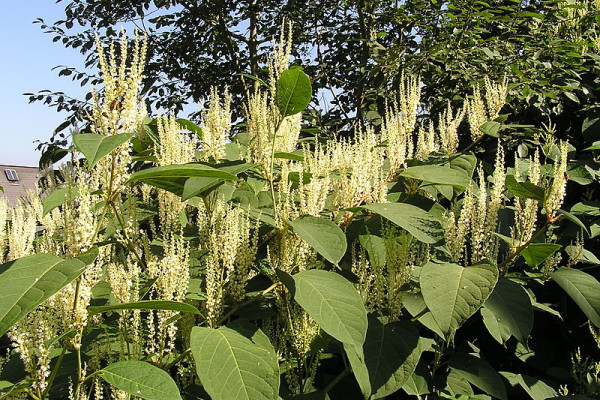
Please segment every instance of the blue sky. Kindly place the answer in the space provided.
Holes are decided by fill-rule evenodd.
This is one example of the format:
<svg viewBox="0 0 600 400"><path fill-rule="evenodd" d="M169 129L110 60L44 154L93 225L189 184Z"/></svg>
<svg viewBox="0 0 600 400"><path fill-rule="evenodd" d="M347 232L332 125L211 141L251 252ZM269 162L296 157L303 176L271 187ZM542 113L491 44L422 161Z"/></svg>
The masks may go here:
<svg viewBox="0 0 600 400"><path fill-rule="evenodd" d="M61 19L64 6L62 2L57 4L52 0L28 0L18 1L0 0L2 6L0 16L0 100L0 164L23 165L36 166L41 153L35 151L35 140L47 140L56 126L62 122L66 115L40 103L29 104L27 96L22 95L26 92L36 92L43 89L49 89L53 91L61 91L73 97L82 98L88 89L81 87L69 77L58 77L58 70L51 71L57 65L79 66L83 65L83 56L76 50L63 48L61 44L52 42L52 36L43 33L38 24L32 24L33 20L40 16L48 23Z"/></svg>

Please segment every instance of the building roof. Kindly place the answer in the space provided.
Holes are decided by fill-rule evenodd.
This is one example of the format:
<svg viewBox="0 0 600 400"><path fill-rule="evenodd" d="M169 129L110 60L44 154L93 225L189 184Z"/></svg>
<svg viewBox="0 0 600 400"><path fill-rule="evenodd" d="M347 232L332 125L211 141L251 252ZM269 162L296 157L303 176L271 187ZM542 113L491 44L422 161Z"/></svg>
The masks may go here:
<svg viewBox="0 0 600 400"><path fill-rule="evenodd" d="M0 196L7 198L9 205L14 206L18 205L20 199L25 197L27 190L31 190L36 188L37 182L41 175L40 170L36 167L30 167L10 165L0 165L0 186L4 189L0 192Z"/></svg>

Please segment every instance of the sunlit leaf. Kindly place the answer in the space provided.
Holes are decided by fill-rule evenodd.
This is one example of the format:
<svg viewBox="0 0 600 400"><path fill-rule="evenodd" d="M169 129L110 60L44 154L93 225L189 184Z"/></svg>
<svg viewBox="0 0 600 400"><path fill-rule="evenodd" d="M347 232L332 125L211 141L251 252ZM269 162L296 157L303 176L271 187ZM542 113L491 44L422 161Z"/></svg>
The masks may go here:
<svg viewBox="0 0 600 400"><path fill-rule="evenodd" d="M584 313L596 327L600 327L600 283L592 276L580 270L572 268L561 267L551 274L551 278L571 297Z"/></svg>
<svg viewBox="0 0 600 400"><path fill-rule="evenodd" d="M488 263L481 263L465 268L457 264L428 262L423 266L419 279L424 301L441 329L447 336L451 334L465 321L478 310L492 292L498 279L498 271L496 266Z"/></svg>
<svg viewBox="0 0 600 400"><path fill-rule="evenodd" d="M197 373L205 389L213 400L271 400L276 399L279 391L279 368L277 355L265 334L255 326L248 323L235 322L229 326L223 326L217 329L196 326L192 328L191 339L191 349L196 365Z"/></svg>
<svg viewBox="0 0 600 400"><path fill-rule="evenodd" d="M345 345L346 352L350 361L355 376L365 397L375 399L382 398L399 390L413 373L421 355L418 332L414 326L407 324L393 323L384 325L377 318L369 318L369 325L366 338L362 348L364 359L355 350L352 345Z"/></svg>
<svg viewBox="0 0 600 400"><path fill-rule="evenodd" d="M303 271L291 276L278 271L278 275L291 293L294 298L307 312L323 330L336 339L356 347L357 351L361 350L365 339L368 325L367 318L367 313L360 295L351 283L340 275L334 272L313 269Z"/></svg>
<svg viewBox="0 0 600 400"><path fill-rule="evenodd" d="M521 285L503 277L498 282L492 293L485 302L481 312L484 317L484 323L492 335L498 342L503 343L509 338L506 336L514 335L520 342L525 343L533 327L533 309L530 297ZM484 310L489 311L491 316L484 312Z"/></svg>
<svg viewBox="0 0 600 400"><path fill-rule="evenodd" d="M450 359L449 366L461 376L471 383L495 398L506 400L507 398L505 386L500 376L492 366L484 360L473 355L464 353L455 353Z"/></svg>
<svg viewBox="0 0 600 400"><path fill-rule="evenodd" d="M86 158L88 167L90 169L99 161L104 157L123 144L129 141L134 135L134 133L126 133L108 136L89 133L91 134L79 134L73 135L73 141L76 147Z"/></svg>
<svg viewBox="0 0 600 400"><path fill-rule="evenodd" d="M346 237L344 233L339 226L329 219L311 216L302 216L292 221L287 222L294 230L297 234L320 254L332 263L337 264L345 254L347 246Z"/></svg>
<svg viewBox="0 0 600 400"><path fill-rule="evenodd" d="M292 68L282 72L277 81L276 88L275 102L282 116L286 116L293 115L304 110L308 105L312 97L312 88L310 80L306 74L300 68Z"/></svg>
<svg viewBox="0 0 600 400"><path fill-rule="evenodd" d="M169 373L151 364L141 361L121 361L109 365L99 372L100 376L107 382L113 386L133 396L148 400L180 400L181 398L177 385Z"/></svg>
<svg viewBox="0 0 600 400"><path fill-rule="evenodd" d="M431 244L435 243L443 238L443 232L441 222L438 218L418 207L409 204L399 203L385 203L381 204L369 204L361 207L374 212L389 220L407 231L418 240L425 243Z"/></svg>
<svg viewBox="0 0 600 400"><path fill-rule="evenodd" d="M469 185L471 178L464 171L447 167L435 165L420 165L418 166L408 167L401 172L400 176L416 179L433 184L455 186L464 189Z"/></svg>
<svg viewBox="0 0 600 400"><path fill-rule="evenodd" d="M75 279L83 272L86 264L80 260L76 259L65 260L50 254L41 253L19 259L0 265L0 336L7 332L11 327L28 313Z"/></svg>

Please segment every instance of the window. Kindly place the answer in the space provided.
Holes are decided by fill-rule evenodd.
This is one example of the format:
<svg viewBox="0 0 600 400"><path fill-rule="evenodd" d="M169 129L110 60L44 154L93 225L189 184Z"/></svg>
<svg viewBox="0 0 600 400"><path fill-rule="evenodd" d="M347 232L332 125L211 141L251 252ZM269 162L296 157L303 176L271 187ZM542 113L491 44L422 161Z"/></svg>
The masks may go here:
<svg viewBox="0 0 600 400"><path fill-rule="evenodd" d="M11 182L18 182L19 180L18 174L17 174L16 170L12 169L6 169L5 172L7 179Z"/></svg>

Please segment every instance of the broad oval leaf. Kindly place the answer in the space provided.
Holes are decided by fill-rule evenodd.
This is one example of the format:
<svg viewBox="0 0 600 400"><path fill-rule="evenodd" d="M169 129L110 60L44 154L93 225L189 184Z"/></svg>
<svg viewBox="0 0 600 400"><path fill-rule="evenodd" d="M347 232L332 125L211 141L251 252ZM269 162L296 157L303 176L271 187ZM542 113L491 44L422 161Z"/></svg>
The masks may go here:
<svg viewBox="0 0 600 400"><path fill-rule="evenodd" d="M275 102L280 112L283 117L295 114L304 110L308 105L312 97L312 87L309 77L299 68L293 68L282 72L277 81L276 88Z"/></svg>
<svg viewBox="0 0 600 400"><path fill-rule="evenodd" d="M414 293L408 291L402 294L402 303L408 312L427 328L434 332L440 337L444 337L444 334L428 309L423 299L422 293L418 292Z"/></svg>
<svg viewBox="0 0 600 400"><path fill-rule="evenodd" d="M105 312L136 309L139 310L166 310L191 313L193 314L202 315L202 313L195 307L189 304L175 301L159 300L146 300L142 301L102 306L92 306L88 308L89 315L93 315Z"/></svg>
<svg viewBox="0 0 600 400"><path fill-rule="evenodd" d="M18 259L4 264L0 266L0 326L0 336L7 332L11 327L23 317L80 275L86 267L85 263L77 259L66 260L49 254L40 253L34 255Z"/></svg>
<svg viewBox="0 0 600 400"><path fill-rule="evenodd" d="M570 221L578 226L583 229L583 230L586 234L590 235L590 233L589 229L581 220L571 213L561 209L557 209L557 213L564 216L564 218Z"/></svg>
<svg viewBox="0 0 600 400"><path fill-rule="evenodd" d="M545 193L544 188L541 187L529 182L518 182L513 175L507 175L505 182L507 189L514 195L520 198L533 199L540 201L544 201Z"/></svg>
<svg viewBox="0 0 600 400"><path fill-rule="evenodd" d="M251 329L238 323L216 329L203 327L193 327L191 334L191 349L196 365L198 375L205 389L213 400L272 400L278 398L279 386L279 367L276 353L265 334L255 326Z"/></svg>
<svg viewBox="0 0 600 400"><path fill-rule="evenodd" d="M532 267L536 267L555 252L559 250L562 246L557 244L551 243L531 243L519 253L524 257L527 264Z"/></svg>
<svg viewBox="0 0 600 400"><path fill-rule="evenodd" d="M182 126L184 128L196 134L200 137L202 137L203 133L202 132L202 128L197 125L191 121L186 119L181 118L177 118L176 120L178 124Z"/></svg>
<svg viewBox="0 0 600 400"><path fill-rule="evenodd" d="M498 271L496 266L488 263L479 263L466 268L456 264L448 263L437 263L429 262L422 267L420 278L420 285L424 300L434 319L447 337L453 333L465 321L478 310L492 292L498 279Z"/></svg>
<svg viewBox="0 0 600 400"><path fill-rule="evenodd" d="M386 252L385 243L384 239L378 236L370 234L359 235L359 241L363 248L367 251L369 258L371 264L376 267L381 267L385 266L386 260Z"/></svg>
<svg viewBox="0 0 600 400"><path fill-rule="evenodd" d="M461 172L471 177L472 177L476 167L477 163L477 158L471 153L463 153L465 154L456 155L452 156L448 161L446 165L453 169Z"/></svg>
<svg viewBox="0 0 600 400"><path fill-rule="evenodd" d="M455 371L455 370L451 370L446 377L446 384L444 390L453 396L453 398L461 398L461 395L463 400L484 400L479 398L473 398L472 395L474 394L473 389L469 381Z"/></svg>
<svg viewBox="0 0 600 400"><path fill-rule="evenodd" d="M433 389L433 382L431 374L427 366L424 362L419 362L414 372L407 380L402 389L409 395L415 396L424 395L432 393Z"/></svg>
<svg viewBox="0 0 600 400"><path fill-rule="evenodd" d="M482 311L484 318L484 323L492 335L498 342L503 343L512 335L525 345L533 326L533 308L530 297L521 285L508 279L502 278L498 282L492 293L485 302ZM491 314L491 316L483 311L488 310Z"/></svg>
<svg viewBox="0 0 600 400"><path fill-rule="evenodd" d="M76 147L85 157L89 168L91 169L98 161L123 144L129 141L134 135L133 131L130 133L126 133L108 136L96 134L77 134L73 136L73 141Z"/></svg>
<svg viewBox="0 0 600 400"><path fill-rule="evenodd" d="M217 169L207 165L194 163L182 164L154 167L142 170L135 173L130 177L129 182L144 182L152 186L166 190L181 196L183 193L185 183L188 178L197 177L216 178L226 180L236 180L237 176L229 172Z"/></svg>
<svg viewBox="0 0 600 400"><path fill-rule="evenodd" d="M486 135L497 138L499 137L499 133L502 127L502 124L496 121L491 120L493 121L488 121L483 124L478 129Z"/></svg>
<svg viewBox="0 0 600 400"><path fill-rule="evenodd" d="M533 400L542 400L551 399L557 396L558 394L555 389L550 386L540 379L536 377L520 374L516 374L503 371L499 373L513 385L518 385L522 387Z"/></svg>
<svg viewBox="0 0 600 400"><path fill-rule="evenodd" d="M208 192L216 187L223 182L222 178L206 177L190 177L185 181L181 197L183 202L195 196L204 195ZM239 162L231 162L229 163L215 165L214 168L228 173L236 175L250 169L255 166L254 164Z"/></svg>
<svg viewBox="0 0 600 400"><path fill-rule="evenodd" d="M222 183L224 183L222 179L207 177L191 177L186 180L184 184L183 189L181 196L181 200L184 201L188 200L196 196L201 196L207 193Z"/></svg>
<svg viewBox="0 0 600 400"><path fill-rule="evenodd" d="M303 151L297 151L292 153L284 152L276 152L274 153L274 157L280 159L286 159L294 161L304 161Z"/></svg>
<svg viewBox="0 0 600 400"><path fill-rule="evenodd" d="M418 207L409 204L399 203L384 203L382 204L370 204L362 207L378 214L389 220L407 231L418 240L428 244L432 244L437 242L443 238L443 232L441 222L438 218Z"/></svg>
<svg viewBox="0 0 600 400"><path fill-rule="evenodd" d="M470 176L464 171L443 166L435 165L421 165L417 166L409 167L400 173L401 176L420 180L426 182L439 185L446 185L455 186L463 189L467 187L471 180Z"/></svg>
<svg viewBox="0 0 600 400"><path fill-rule="evenodd" d="M478 387L495 398L505 400L507 399L505 387L501 377L491 365L484 360L473 355L464 353L455 353L450 359L449 364L450 368L472 384Z"/></svg>
<svg viewBox="0 0 600 400"><path fill-rule="evenodd" d="M329 219L311 216L302 216L292 221L288 221L288 223L298 235L320 254L329 261L334 264L338 264L346 252L347 247L346 236L339 226Z"/></svg>
<svg viewBox="0 0 600 400"><path fill-rule="evenodd" d="M141 361L121 361L109 365L103 369L99 371L100 376L111 385L133 396L142 398L148 400L180 400L181 396L174 380L167 372L151 364Z"/></svg>
<svg viewBox="0 0 600 400"><path fill-rule="evenodd" d="M78 188L61 188L53 191L45 197L42 201L43 212L43 216L44 216L57 207L61 206L68 198L70 191L73 197L77 196L78 192Z"/></svg>
<svg viewBox="0 0 600 400"><path fill-rule="evenodd" d="M366 339L362 349L365 358L359 357L352 345L344 345L354 373L365 398L377 399L382 398L397 391L404 385L414 372L421 354L421 350L418 331L413 325L399 323L383 324L375 317L369 319L369 324Z"/></svg>
<svg viewBox="0 0 600 400"><path fill-rule="evenodd" d="M561 267L551 274L551 278L560 286L561 286L580 308L589 319L596 327L600 327L600 283L592 276L580 270L572 268Z"/></svg>
<svg viewBox="0 0 600 400"><path fill-rule="evenodd" d="M367 313L360 295L349 281L337 273L323 270L306 270L290 276L278 270L278 275L296 300L307 312L323 330L336 339L343 343L353 345L360 351L365 340L368 325L367 318Z"/></svg>

